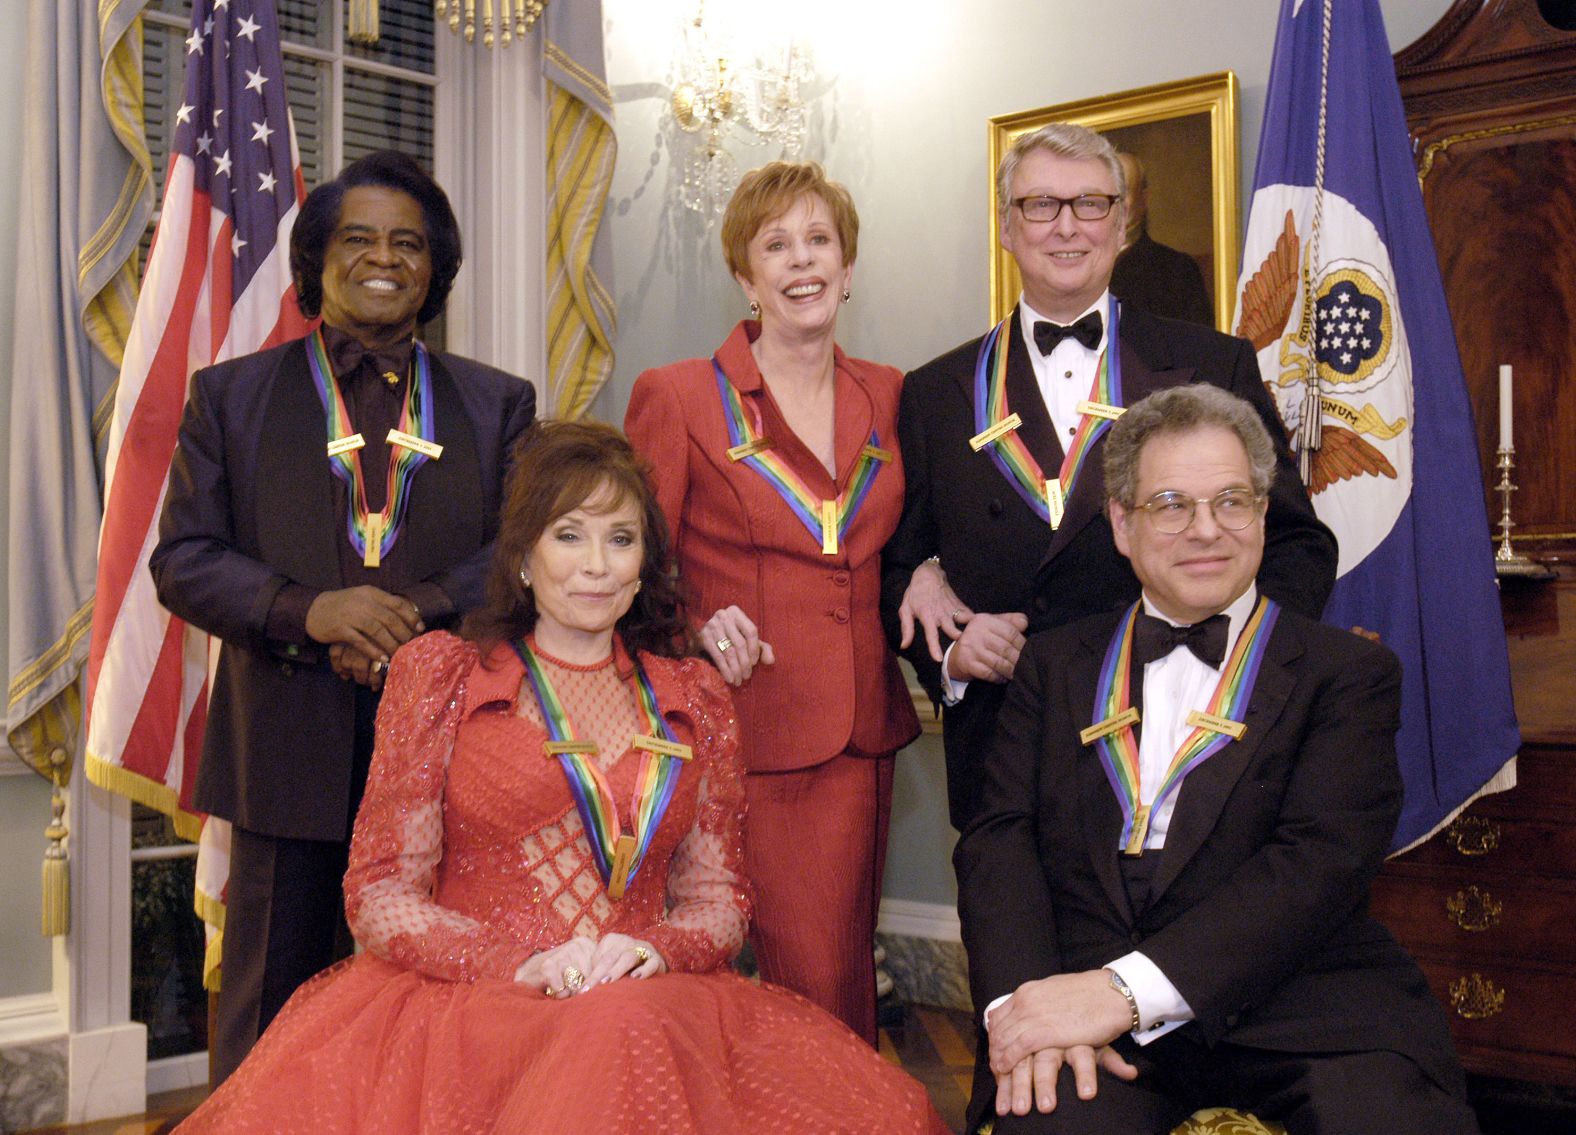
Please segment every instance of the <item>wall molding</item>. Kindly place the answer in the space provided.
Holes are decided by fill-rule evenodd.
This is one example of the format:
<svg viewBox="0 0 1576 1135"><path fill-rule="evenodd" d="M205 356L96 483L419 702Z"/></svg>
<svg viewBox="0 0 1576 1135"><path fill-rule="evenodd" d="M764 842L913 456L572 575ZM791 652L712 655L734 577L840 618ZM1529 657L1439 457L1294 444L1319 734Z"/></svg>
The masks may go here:
<svg viewBox="0 0 1576 1135"><path fill-rule="evenodd" d="M961 942L960 925L956 909L949 905L894 899L884 899L880 902L877 931L885 934L947 942Z"/></svg>

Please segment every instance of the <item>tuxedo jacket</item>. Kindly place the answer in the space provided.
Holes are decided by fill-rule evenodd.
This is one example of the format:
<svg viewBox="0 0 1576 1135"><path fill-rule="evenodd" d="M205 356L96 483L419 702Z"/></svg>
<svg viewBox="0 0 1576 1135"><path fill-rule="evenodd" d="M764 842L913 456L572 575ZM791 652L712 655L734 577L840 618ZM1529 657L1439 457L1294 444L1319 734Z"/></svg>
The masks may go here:
<svg viewBox="0 0 1576 1135"><path fill-rule="evenodd" d="M759 666L733 696L741 720L746 767L754 772L815 767L846 751L884 756L907 744L920 730L911 697L884 636L879 616L881 549L894 529L903 500L904 466L894 435L901 372L835 351L835 480L783 421L749 349L759 325L741 321L715 355L748 414L760 423L779 457L823 500L845 490L861 451L874 435L888 453L835 555L822 555L821 544L759 472L726 456L731 444L712 360L692 359L647 371L635 383L624 424L631 441L653 467L656 494L670 526L687 602L697 623L727 605L737 605L755 624L776 655L773 666Z"/></svg>
<svg viewBox="0 0 1576 1135"><path fill-rule="evenodd" d="M902 518L883 554L882 610L892 642L897 643L899 605L914 567L936 554L954 591L974 611L1026 613L1031 634L1092 613L1124 607L1138 597L1140 587L1126 559L1117 552L1104 510L1103 435L1091 452L1067 502L1063 523L1054 531L1022 499L984 451L974 453L967 442L976 432L973 383L980 342L976 339L919 368L904 380L898 429L907 478ZM1262 593L1317 618L1334 583L1336 539L1315 515L1286 444L1284 429L1261 380L1251 344L1196 325L1158 318L1124 305L1119 319L1122 398L1128 406L1156 390L1191 382L1210 382L1250 402L1260 413L1276 445L1277 465L1267 513L1265 553L1257 582ZM979 769L1005 687L998 684L975 680L960 703L943 711L950 817L960 832L974 813L979 789ZM1008 406L1023 419L1019 434L1044 470L1058 470L1064 455L1034 376L1015 311L1009 320ZM922 634L905 653L931 697L940 699L941 669L930 657Z"/></svg>
<svg viewBox="0 0 1576 1135"><path fill-rule="evenodd" d="M290 581L325 591L344 587L337 544L348 537L326 453L325 415L308 366L305 339L197 371L192 380L150 566L160 602L175 615L221 639L222 645L210 692L202 758L193 798L197 807L262 835L300 839L345 841L353 791L354 686L332 674L325 650L269 640L265 623L276 595ZM401 541L413 579L432 582L449 597L457 613L479 605L501 504L502 482L510 447L533 419L536 394L529 383L469 359L431 354L436 439L444 452L415 473Z"/></svg>
<svg viewBox="0 0 1576 1135"><path fill-rule="evenodd" d="M1145 908L1132 910L1119 870L1121 813L1094 747L1081 744L1078 732L1092 723L1097 674L1122 614L1099 614L1033 638L1009 687L985 768L980 812L955 850L960 912L974 1002L979 1007L1035 978L1098 968L1135 949L1143 952L1167 975L1197 1016L1187 1026L1208 1046L1222 1041L1288 1053L1390 1049L1413 1059L1443 1085L1457 1077L1444 1017L1415 964L1368 912L1369 890L1399 816L1402 788L1394 744L1400 713L1400 666L1387 648L1283 609L1270 640L1245 717L1246 730L1183 780L1162 849Z"/></svg>

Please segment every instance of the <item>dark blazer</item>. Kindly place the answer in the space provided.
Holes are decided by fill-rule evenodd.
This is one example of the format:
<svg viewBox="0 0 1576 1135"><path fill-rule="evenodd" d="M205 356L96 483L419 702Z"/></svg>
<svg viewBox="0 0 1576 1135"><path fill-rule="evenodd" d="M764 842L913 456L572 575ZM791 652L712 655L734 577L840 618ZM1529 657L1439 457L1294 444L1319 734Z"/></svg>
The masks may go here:
<svg viewBox="0 0 1576 1135"><path fill-rule="evenodd" d="M1104 509L1103 440L1097 444L1069 499L1063 524L1053 532L1027 505L984 453L971 452L967 440L974 435L973 380L980 340L974 340L917 369L904 380L898 428L907 479L902 519L883 552L882 612L891 641L897 642L897 610L913 569L934 553L959 597L977 612L1025 612L1031 633L1131 603L1139 594L1138 581L1115 547ZM1130 405L1153 391L1189 382L1211 382L1255 405L1277 445L1278 464L1267 517L1266 547L1258 582L1265 594L1317 618L1334 583L1336 540L1316 516L1298 477L1275 406L1263 386L1251 344L1196 325L1158 318L1124 306L1120 322L1123 399ZM960 703L943 711L951 823L961 831L975 811L982 760L1005 686L976 680ZM1064 454L1038 388L1014 311L1011 320L1007 381L1009 406L1023 418L1022 436L1043 469L1058 469ZM920 635L905 653L931 696L939 700L942 676Z"/></svg>
<svg viewBox="0 0 1576 1135"><path fill-rule="evenodd" d="M1173 983L1197 1015L1189 1025L1210 1046L1222 1041L1276 1051L1323 1052L1386 1049L1408 1055L1442 1084L1459 1083L1444 1018L1418 969L1387 931L1368 915L1369 890L1399 816L1402 788L1394 746L1400 708L1400 666L1391 651L1284 609L1271 639L1245 719L1248 732L1201 765L1183 782L1145 910L1131 910L1119 869L1120 812L1095 750L1077 737L1091 721L1097 673L1121 613L1101 614L1035 637L1022 657L998 719L998 733L985 765L980 811L955 851L960 913L974 1002L980 1008L1033 978L1100 967L1135 949L1144 952Z"/></svg>
<svg viewBox="0 0 1576 1135"><path fill-rule="evenodd" d="M198 371L193 377L150 566L160 600L173 614L223 640L208 706L203 756L194 791L196 807L260 834L299 839L346 841L353 775L354 686L333 675L323 650L271 641L264 631L273 600L288 581L324 590L343 587L337 542L347 537L325 451L324 414L308 368L305 339ZM444 452L416 473L402 543L409 551L411 576L440 587L460 613L479 604L501 502L502 480L510 447L534 417L535 391L529 383L469 359L433 353L432 368L437 438Z"/></svg>
<svg viewBox="0 0 1576 1135"><path fill-rule="evenodd" d="M1203 275L1197 262L1189 255L1152 239L1146 230L1118 256L1113 268L1110 285L1111 291L1131 306L1162 317L1179 319L1210 327L1216 325Z"/></svg>

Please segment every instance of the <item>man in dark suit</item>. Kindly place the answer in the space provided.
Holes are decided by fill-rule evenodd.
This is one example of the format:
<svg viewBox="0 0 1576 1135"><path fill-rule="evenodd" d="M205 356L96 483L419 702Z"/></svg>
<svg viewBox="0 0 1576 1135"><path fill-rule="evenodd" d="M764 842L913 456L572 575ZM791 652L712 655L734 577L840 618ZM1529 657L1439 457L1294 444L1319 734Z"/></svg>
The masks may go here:
<svg viewBox="0 0 1576 1135"><path fill-rule="evenodd" d="M1477 1131L1442 1012L1413 961L1367 912L1369 891L1399 815L1402 788L1394 746L1400 707L1400 664L1386 648L1276 604L1254 585L1265 543L1264 511L1276 463L1270 438L1253 407L1215 388L1196 384L1160 392L1131 407L1110 433L1103 455L1112 529L1143 590L1128 610L1094 615L1030 639L1000 714L978 814L954 854L974 1002L985 1009L989 1040L977 1067L969 1130L997 1111L996 1131L1166 1133L1199 1106L1234 1106L1284 1124L1292 1135L1319 1132L1454 1135Z"/></svg>
<svg viewBox="0 0 1576 1135"><path fill-rule="evenodd" d="M309 196L292 232L291 263L302 312L322 316L322 328L307 338L199 371L193 378L151 566L160 600L171 612L223 640L210 698L196 806L233 824L214 1061L214 1084L228 1076L299 983L349 951L341 890L350 834L369 766L378 697L391 654L424 629L446 626L481 601L509 449L535 415L531 385L476 361L429 352L413 338L417 326L441 312L461 260L460 231L444 192L404 154L380 153L363 158Z"/></svg>
<svg viewBox="0 0 1576 1135"><path fill-rule="evenodd" d="M1148 182L1144 166L1135 154L1119 152L1125 183L1124 201L1126 224L1124 241L1113 269L1110 285L1113 292L1126 303L1154 314L1212 327L1216 324L1202 273L1195 259L1183 252L1154 240L1148 233Z"/></svg>
<svg viewBox="0 0 1576 1135"><path fill-rule="evenodd" d="M996 174L1000 240L1018 264L1025 288L1016 310L990 335L963 345L909 374L902 393L898 431L906 472L905 505L899 526L883 552L883 613L891 639L904 649L931 697L943 703L950 815L960 831L977 808L979 772L1001 698L1027 634L1130 602L1139 590L1134 574L1116 551L1103 509L1105 494L1098 458L1110 417L1154 389L1190 383L1212 383L1251 401L1277 440L1282 438L1277 410L1264 390L1251 344L1198 326L1159 318L1112 302L1108 282L1124 228L1122 167L1108 141L1082 127L1058 122L1017 140ZM1336 541L1315 516L1283 440L1276 441L1281 474L1271 495L1262 585L1267 593L1310 615L1319 615L1334 580ZM1058 512L1052 517L1047 481L1055 481Z"/></svg>

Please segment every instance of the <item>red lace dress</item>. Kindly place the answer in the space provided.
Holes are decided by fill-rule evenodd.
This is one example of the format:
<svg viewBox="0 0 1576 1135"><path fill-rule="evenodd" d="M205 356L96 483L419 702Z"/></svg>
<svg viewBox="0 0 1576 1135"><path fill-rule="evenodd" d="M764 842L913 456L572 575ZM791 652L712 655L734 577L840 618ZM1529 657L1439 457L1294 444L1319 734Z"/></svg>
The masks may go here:
<svg viewBox="0 0 1576 1135"><path fill-rule="evenodd" d="M476 647L443 632L416 639L395 656L380 711L376 754L356 829L345 883L347 914L364 952L316 977L295 994L241 1067L178 1131L435 1133L946 1132L921 1087L823 1011L790 992L750 983L725 969L745 937L750 901L740 872L743 794L736 722L723 681L704 662L641 657L667 723L694 750L645 860L620 902L607 898L559 762L542 754L546 732L533 697L520 698L523 666L507 645L480 661ZM579 735L597 741L614 798L626 809L637 766L628 741L645 728L628 681L630 662L621 649L601 667L573 667L539 655ZM512 979L530 955L578 934L595 937L612 930L650 941L670 967L660 978L619 980L561 1001Z"/></svg>

